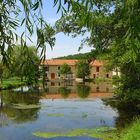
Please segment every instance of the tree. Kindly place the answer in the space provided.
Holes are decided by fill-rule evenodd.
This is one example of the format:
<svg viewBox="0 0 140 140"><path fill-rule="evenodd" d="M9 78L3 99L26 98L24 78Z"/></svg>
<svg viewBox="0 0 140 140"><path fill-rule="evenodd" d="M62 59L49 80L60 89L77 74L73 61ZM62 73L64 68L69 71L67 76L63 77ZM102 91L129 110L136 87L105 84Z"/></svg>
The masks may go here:
<svg viewBox="0 0 140 140"><path fill-rule="evenodd" d="M71 73L71 68L68 64L64 63L64 64L60 66L60 68L59 73L65 75L66 78L66 75Z"/></svg>
<svg viewBox="0 0 140 140"><path fill-rule="evenodd" d="M82 78L83 80L84 82L87 76L88 78L90 74L90 71L91 67L89 63L85 61L78 61L76 64L76 74L78 78Z"/></svg>
<svg viewBox="0 0 140 140"><path fill-rule="evenodd" d="M33 83L38 81L39 75L39 58L37 54L37 50L33 47L28 47L28 49L23 49L22 46L15 46L13 50L13 56L12 54L11 59L12 61L10 66L11 72L11 73L13 76L17 76L21 78L21 80L22 82L24 77L26 81L29 84L33 84Z"/></svg>
<svg viewBox="0 0 140 140"><path fill-rule="evenodd" d="M86 43L94 48L99 51L101 55L105 53L107 57L105 59L109 60L112 66L112 69L119 68L121 72L121 76L122 80L121 82L120 93L125 93L124 96L126 98L130 95L136 91L138 93L140 82L140 70L139 72L140 60L139 58L140 54L140 28L139 24L140 18L140 1L136 0L132 1L132 0L123 1L119 0L112 1L110 0L106 1L88 0L83 0L79 1L79 0L74 1L70 0L65 2L69 5L68 11L67 9L64 13L62 17L56 24L58 31L62 31L68 34L72 33L73 36L75 36L89 32L89 35L83 41L83 43Z"/></svg>
<svg viewBox="0 0 140 140"><path fill-rule="evenodd" d="M0 80L2 85L3 74L3 71L4 67L2 63L0 63Z"/></svg>
<svg viewBox="0 0 140 140"><path fill-rule="evenodd" d="M139 71L137 71L137 67L139 67L140 43L140 36L139 38L140 30L139 22L140 20L140 0L128 0L124 1L120 0L106 0L102 1L94 0L54 0L54 6L58 6L57 12L61 11L62 17L59 23L57 23L57 32L63 31L65 33L73 33L74 37L79 34L83 34L88 32L88 36L84 39L82 44L85 43L93 47L97 50L101 51L101 55L103 50L110 50L110 54L109 52L108 55L109 60L111 60L114 67L119 67L121 71L123 78L125 79L129 78L135 80L135 83L140 84ZM50 44L50 40L46 40L45 37L44 28L46 24L43 21L43 19L40 13L43 4L41 0L30 0L26 1L20 0L4 0L0 2L0 50L3 57L2 59L5 64L9 58L9 55L15 43L19 36L15 33L18 26L24 26L25 30L21 36L21 46L27 47L28 34L32 35L35 30L38 38L37 43L37 47L42 49L42 55L45 50L45 42ZM136 90L137 86L130 87L129 82L128 84L126 79L121 82L124 86L126 83L128 88L121 88L132 93L131 89ZM127 70L132 71L129 76L123 70L127 64ZM134 79L132 73L136 70L136 80ZM19 15L23 15L23 19L21 20L21 16ZM51 39L52 34L48 34ZM19 8L19 2L22 5ZM132 67L135 67L133 72Z"/></svg>
<svg viewBox="0 0 140 140"><path fill-rule="evenodd" d="M0 52L2 56L2 62L8 65L9 63L9 57L13 48L17 42L20 42L20 46L24 46L23 47L28 49L27 42L31 41L31 37L35 34L37 35L37 41L36 48L41 49L41 59L45 59L44 58L46 54L46 43L48 43L52 48L54 45L54 41L55 41L53 28L44 21L42 15L41 11L43 6L43 4L42 0L1 0L0 3ZM19 34L17 34L17 30L22 27L23 31L23 32Z"/></svg>

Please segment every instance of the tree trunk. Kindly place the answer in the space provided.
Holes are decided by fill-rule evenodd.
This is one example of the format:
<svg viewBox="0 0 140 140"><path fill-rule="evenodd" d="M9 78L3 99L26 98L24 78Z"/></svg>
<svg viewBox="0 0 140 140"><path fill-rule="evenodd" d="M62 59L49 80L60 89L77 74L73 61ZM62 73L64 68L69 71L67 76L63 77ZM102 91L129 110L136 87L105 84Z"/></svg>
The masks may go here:
<svg viewBox="0 0 140 140"><path fill-rule="evenodd" d="M2 109L3 105L3 94L1 92L0 97L0 106Z"/></svg>

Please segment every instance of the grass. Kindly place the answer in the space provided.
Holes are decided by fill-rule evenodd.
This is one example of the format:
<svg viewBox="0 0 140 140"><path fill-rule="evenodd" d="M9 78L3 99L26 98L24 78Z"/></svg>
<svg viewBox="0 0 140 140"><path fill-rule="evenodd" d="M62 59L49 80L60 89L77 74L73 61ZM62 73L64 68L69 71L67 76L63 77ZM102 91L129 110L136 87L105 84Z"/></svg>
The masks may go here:
<svg viewBox="0 0 140 140"><path fill-rule="evenodd" d="M140 119L135 121L131 124L131 125L127 127L119 133L118 131L111 131L107 133L103 133L100 138L103 140L140 140Z"/></svg>
<svg viewBox="0 0 140 140"><path fill-rule="evenodd" d="M123 133L120 134L120 138L116 139L113 140L140 140L140 120L136 120L133 124L121 132Z"/></svg>
<svg viewBox="0 0 140 140"><path fill-rule="evenodd" d="M20 78L16 77L11 77L13 78L5 79L4 79L2 84L0 86L1 91L2 90L15 88L20 86L25 85L25 81L21 82Z"/></svg>

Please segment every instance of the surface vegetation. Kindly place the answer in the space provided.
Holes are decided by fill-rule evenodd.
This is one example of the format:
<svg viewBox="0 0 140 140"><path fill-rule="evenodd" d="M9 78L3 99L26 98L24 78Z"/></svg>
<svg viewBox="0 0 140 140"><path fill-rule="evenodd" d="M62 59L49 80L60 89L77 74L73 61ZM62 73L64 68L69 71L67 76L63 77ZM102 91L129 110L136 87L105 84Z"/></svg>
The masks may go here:
<svg viewBox="0 0 140 140"><path fill-rule="evenodd" d="M33 135L40 137L47 138L62 137L72 137L79 136L83 136L94 137L92 138L98 137L99 134L105 132L109 131L114 130L114 128L106 127L100 127L102 128L90 129L74 129L68 132L64 133L47 132L34 132Z"/></svg>
<svg viewBox="0 0 140 140"><path fill-rule="evenodd" d="M47 132L34 132L33 135L39 137L46 138L63 137L70 137L81 136L85 136L89 137L98 138L102 140L139 140L140 136L140 127L139 125L140 121L138 120L136 120L132 125L128 127L123 130L122 131L121 133L116 130L115 128L107 127L101 127L94 129L74 129L68 132L64 133Z"/></svg>

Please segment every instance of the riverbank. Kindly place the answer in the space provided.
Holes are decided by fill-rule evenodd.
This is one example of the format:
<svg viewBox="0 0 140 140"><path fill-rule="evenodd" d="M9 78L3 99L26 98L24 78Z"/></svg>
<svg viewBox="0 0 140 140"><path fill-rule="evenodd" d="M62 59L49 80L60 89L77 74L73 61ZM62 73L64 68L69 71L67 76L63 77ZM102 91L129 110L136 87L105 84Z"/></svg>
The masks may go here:
<svg viewBox="0 0 140 140"><path fill-rule="evenodd" d="M122 130L120 131L117 130L108 132L101 134L95 138L100 138L102 140L140 140L140 119L136 119L132 124L128 124L130 125L128 126Z"/></svg>

